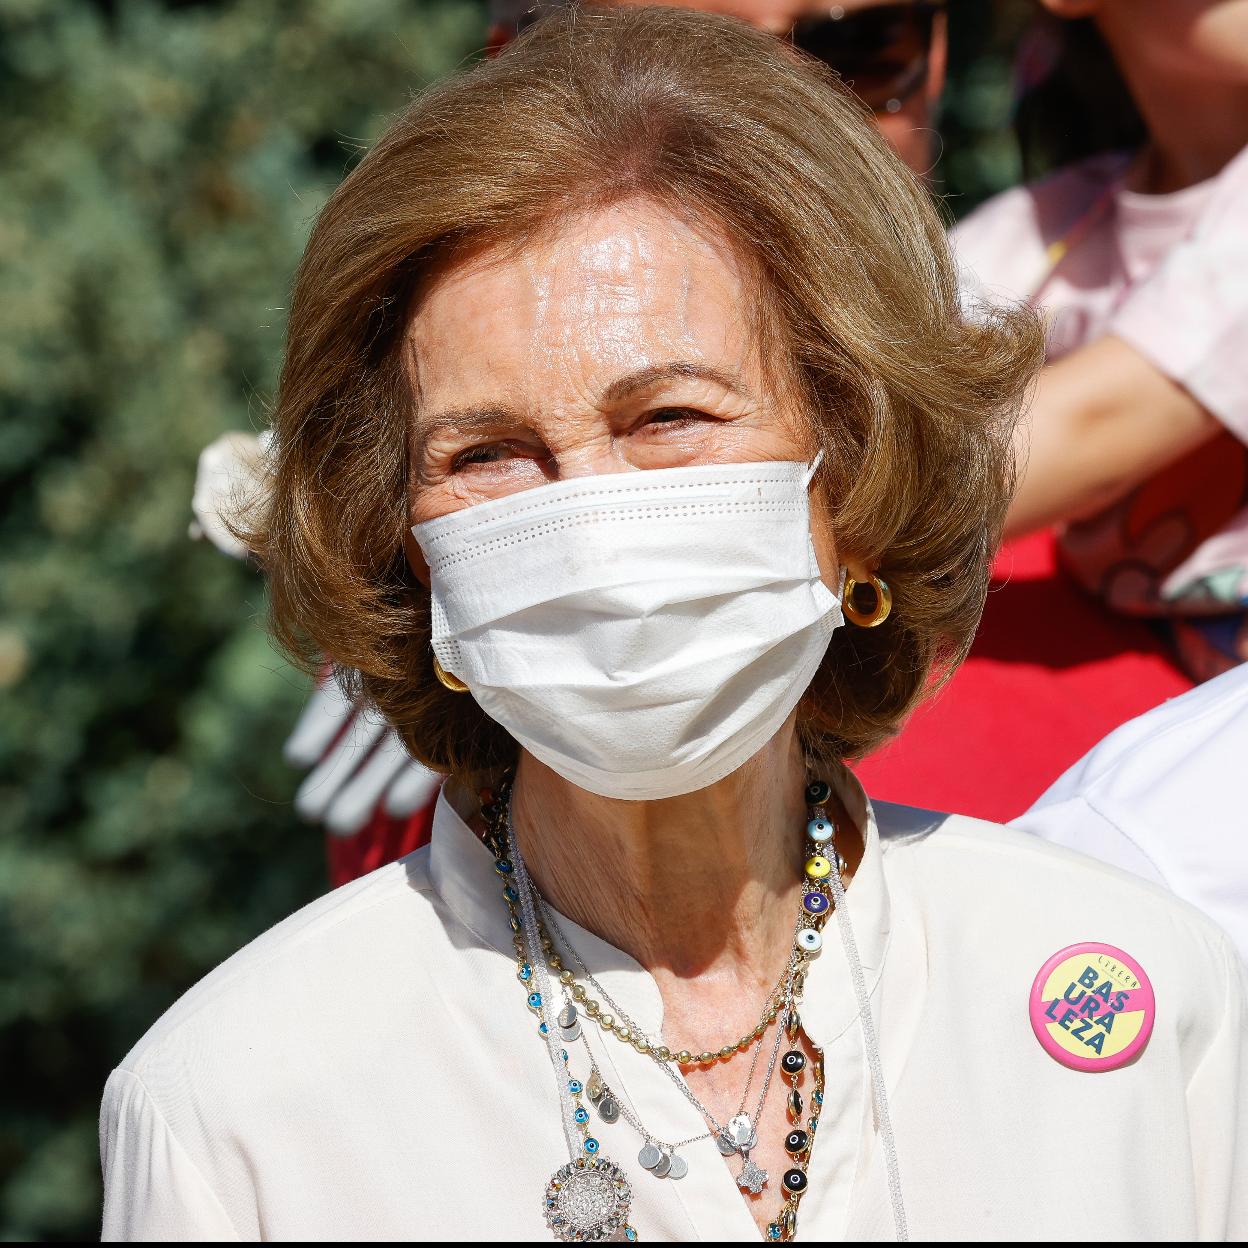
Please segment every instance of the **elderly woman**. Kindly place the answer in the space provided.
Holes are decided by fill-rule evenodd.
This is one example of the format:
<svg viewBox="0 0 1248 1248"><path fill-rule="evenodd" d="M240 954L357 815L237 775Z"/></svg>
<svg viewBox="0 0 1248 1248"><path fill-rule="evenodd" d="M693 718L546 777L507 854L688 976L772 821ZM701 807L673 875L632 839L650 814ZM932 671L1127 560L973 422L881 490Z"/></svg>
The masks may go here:
<svg viewBox="0 0 1248 1248"><path fill-rule="evenodd" d="M1216 1238L1248 1232L1241 1089L1242 973L1225 936L1184 904L1095 862L977 820L874 809L843 762L879 743L970 642L1008 495L1010 416L1039 356L1036 328L1023 316L963 324L939 223L917 184L825 73L736 21L671 10L621 9L542 21L509 51L416 100L323 210L296 282L276 419L278 454L261 534L280 637L353 669L419 758L450 775L429 846L306 907L225 962L162 1017L109 1078L102 1117L106 1238L477 1240L953 1238Z"/></svg>

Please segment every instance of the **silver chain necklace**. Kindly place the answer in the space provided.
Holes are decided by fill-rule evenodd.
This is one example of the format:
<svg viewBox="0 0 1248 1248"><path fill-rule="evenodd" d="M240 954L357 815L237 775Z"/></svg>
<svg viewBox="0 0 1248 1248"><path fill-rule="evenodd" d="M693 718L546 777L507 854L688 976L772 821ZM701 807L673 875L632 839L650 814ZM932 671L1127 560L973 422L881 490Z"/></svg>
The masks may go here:
<svg viewBox="0 0 1248 1248"><path fill-rule="evenodd" d="M763 1082L753 1115L746 1115L745 1108L763 1045L756 1045L737 1112L724 1126L692 1092L671 1063L658 1058L652 1043L647 1053L672 1081L684 1097L713 1127L714 1131L666 1148L617 1100L621 1113L646 1141L638 1157L640 1165L661 1177L668 1176L674 1164L680 1178L687 1171L687 1163L675 1156L675 1149L713 1135L719 1150L726 1157L738 1152L743 1160L742 1169L736 1177L739 1186L757 1195L768 1180L768 1173L750 1159L749 1152L757 1145L757 1127L773 1075L781 1039L793 1007L793 983L798 960L795 954L790 956L785 985L784 1006L776 1020L776 1032ZM641 1035L645 1034L593 976L529 878L533 904L588 980L626 1025ZM558 1018L564 1041L574 1039L579 1030L576 1008L569 1000Z"/></svg>

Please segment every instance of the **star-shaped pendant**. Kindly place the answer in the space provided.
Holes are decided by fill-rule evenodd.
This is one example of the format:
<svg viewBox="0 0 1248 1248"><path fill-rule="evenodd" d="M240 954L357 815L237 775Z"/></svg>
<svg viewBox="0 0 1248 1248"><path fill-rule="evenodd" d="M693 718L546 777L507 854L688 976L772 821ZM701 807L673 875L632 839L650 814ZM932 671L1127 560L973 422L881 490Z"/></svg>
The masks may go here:
<svg viewBox="0 0 1248 1248"><path fill-rule="evenodd" d="M768 1180L768 1173L746 1156L743 1168L737 1177L737 1183L743 1190L747 1190L756 1195L760 1193Z"/></svg>

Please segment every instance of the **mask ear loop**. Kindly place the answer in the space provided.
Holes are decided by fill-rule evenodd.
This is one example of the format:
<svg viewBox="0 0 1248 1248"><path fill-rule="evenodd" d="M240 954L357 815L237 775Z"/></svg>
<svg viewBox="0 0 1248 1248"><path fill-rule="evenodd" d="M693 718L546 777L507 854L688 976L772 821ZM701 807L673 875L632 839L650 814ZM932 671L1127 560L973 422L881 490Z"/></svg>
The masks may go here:
<svg viewBox="0 0 1248 1248"><path fill-rule="evenodd" d="M809 465L803 477L803 487L808 490L809 486L824 458L824 451L820 449L813 460ZM848 573L847 566L841 565L839 583L836 596L838 603L843 603L845 586ZM817 568L817 559L815 555L812 536L811 545L811 556L813 566Z"/></svg>

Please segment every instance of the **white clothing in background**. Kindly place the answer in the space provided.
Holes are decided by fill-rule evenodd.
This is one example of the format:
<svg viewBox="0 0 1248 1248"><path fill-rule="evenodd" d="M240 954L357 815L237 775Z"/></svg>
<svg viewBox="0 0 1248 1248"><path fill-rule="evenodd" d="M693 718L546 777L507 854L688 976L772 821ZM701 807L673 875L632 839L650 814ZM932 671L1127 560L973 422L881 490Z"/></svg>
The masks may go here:
<svg viewBox="0 0 1248 1248"><path fill-rule="evenodd" d="M989 822L881 805L877 818L852 774L832 777L867 842L847 895L877 1026L910 1232L914 1240L1216 1240L1248 1237L1244 969L1227 937L1191 906L1112 867ZM105 1239L550 1241L540 1204L547 1179L567 1158L550 1062L516 974L512 935L491 856L442 793L430 845L310 904L226 960L162 1016L109 1076L101 1113ZM832 922L800 1008L805 1030L826 1055L827 1087L798 1227L801 1240L892 1239L892 1214L850 974ZM1033 978L1051 954L1085 940L1110 943L1132 956L1150 977L1158 1005L1150 1042L1136 1060L1115 1070L1087 1074L1056 1062L1034 1037L1027 1010ZM725 1162L709 1138L686 1148L687 1178L657 1181L637 1164L640 1140L623 1120L595 1126L604 1154L627 1171L634 1190L632 1221L643 1241L759 1241L759 1232ZM585 1024L604 1078L659 1138L696 1137L706 1126L652 1061ZM565 932L612 996L651 1034L661 1029L662 1001L653 977L628 956L561 917ZM574 1075L587 1076L580 1041L570 1047ZM782 1197L774 1174L766 1198L778 1209Z"/></svg>
<svg viewBox="0 0 1248 1248"><path fill-rule="evenodd" d="M1162 884L1209 915L1229 934L1248 961L1248 665L1242 665L1117 728L1051 786L1028 811L1011 822L1012 826L1092 855Z"/></svg>

